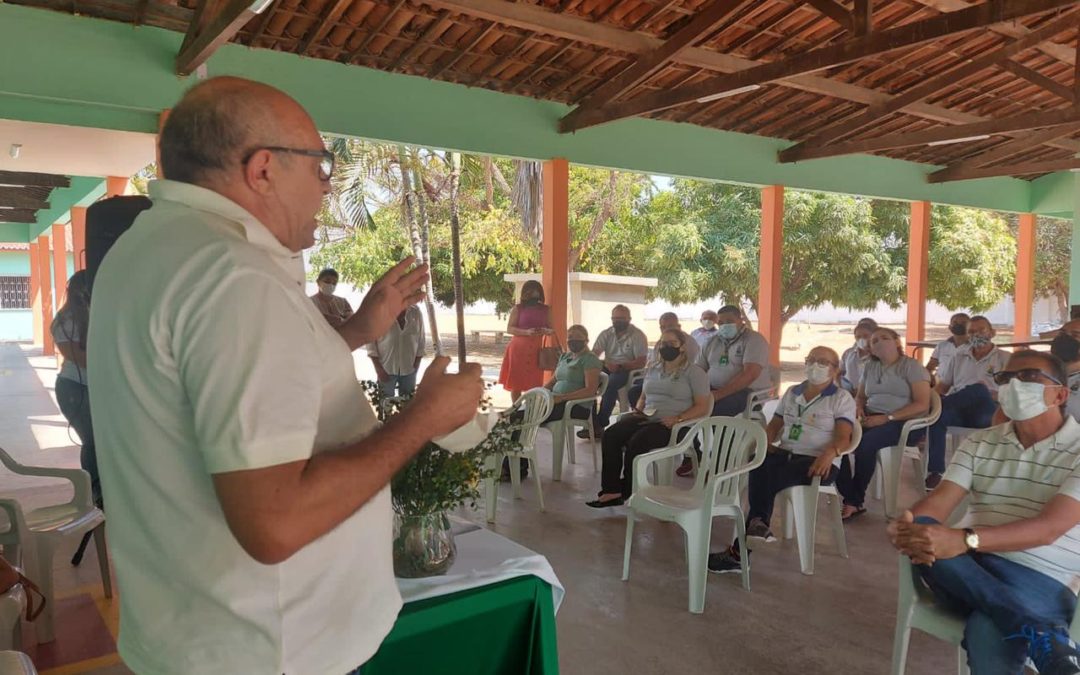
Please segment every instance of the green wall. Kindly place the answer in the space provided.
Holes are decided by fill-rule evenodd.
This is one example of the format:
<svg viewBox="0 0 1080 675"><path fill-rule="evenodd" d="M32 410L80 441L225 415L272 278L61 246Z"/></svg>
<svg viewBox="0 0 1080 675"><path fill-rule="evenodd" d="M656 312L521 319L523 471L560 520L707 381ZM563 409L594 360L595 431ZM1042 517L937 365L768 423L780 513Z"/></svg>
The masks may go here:
<svg viewBox="0 0 1080 675"><path fill-rule="evenodd" d="M1031 186L1025 181L1003 178L930 185L923 180L931 167L870 156L852 156L784 165L775 162L775 152L786 144L782 141L667 122L631 119L567 135L556 132L556 121L568 110L564 105L266 50L227 44L208 63L209 74L237 74L274 84L301 100L325 132L460 150L539 159L562 157L581 164L760 185L778 183L797 188L973 206L1010 211L1026 211L1033 207ZM0 118L155 132L159 111L172 105L188 83L171 72L182 34L141 27L0 3Z"/></svg>

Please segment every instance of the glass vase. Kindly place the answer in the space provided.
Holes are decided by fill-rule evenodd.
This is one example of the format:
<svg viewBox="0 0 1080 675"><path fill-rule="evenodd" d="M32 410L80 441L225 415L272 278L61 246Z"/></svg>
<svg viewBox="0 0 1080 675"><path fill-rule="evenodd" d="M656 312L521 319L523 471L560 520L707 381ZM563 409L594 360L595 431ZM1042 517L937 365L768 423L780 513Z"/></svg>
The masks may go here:
<svg viewBox="0 0 1080 675"><path fill-rule="evenodd" d="M456 557L456 547L449 520L444 512L419 515L404 515L395 513L393 551L393 561L395 576L402 578L415 578L441 575L446 573Z"/></svg>

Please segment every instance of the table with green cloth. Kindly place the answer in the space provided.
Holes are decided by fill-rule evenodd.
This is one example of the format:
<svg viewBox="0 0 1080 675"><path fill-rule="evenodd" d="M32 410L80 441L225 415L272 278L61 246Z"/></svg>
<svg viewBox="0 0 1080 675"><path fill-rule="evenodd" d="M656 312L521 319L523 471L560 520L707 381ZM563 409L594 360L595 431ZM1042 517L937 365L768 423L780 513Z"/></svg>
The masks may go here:
<svg viewBox="0 0 1080 675"><path fill-rule="evenodd" d="M555 615L565 591L545 557L488 530L461 528L455 536L457 556L447 575L422 579L397 579L405 604L394 627L374 657L361 669L362 675L550 675L559 673Z"/></svg>

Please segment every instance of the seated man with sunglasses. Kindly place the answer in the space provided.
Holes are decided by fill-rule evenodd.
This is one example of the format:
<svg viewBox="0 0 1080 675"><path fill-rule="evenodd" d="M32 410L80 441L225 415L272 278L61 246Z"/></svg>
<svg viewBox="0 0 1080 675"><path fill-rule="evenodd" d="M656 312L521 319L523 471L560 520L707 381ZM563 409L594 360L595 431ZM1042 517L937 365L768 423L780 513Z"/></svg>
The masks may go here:
<svg viewBox="0 0 1080 675"><path fill-rule="evenodd" d="M1011 421L974 433L958 448L940 486L887 528L894 547L910 558L939 602L967 616L964 643L972 673L1022 673L1029 657L1042 675L1080 674L1077 646L1069 637L1068 628L1076 608L1080 577L1080 423L1063 412L1068 396L1065 365L1058 358L1045 352L1024 351L1014 354L995 376L1002 410ZM967 496L970 500L971 527L962 529L942 525Z"/></svg>

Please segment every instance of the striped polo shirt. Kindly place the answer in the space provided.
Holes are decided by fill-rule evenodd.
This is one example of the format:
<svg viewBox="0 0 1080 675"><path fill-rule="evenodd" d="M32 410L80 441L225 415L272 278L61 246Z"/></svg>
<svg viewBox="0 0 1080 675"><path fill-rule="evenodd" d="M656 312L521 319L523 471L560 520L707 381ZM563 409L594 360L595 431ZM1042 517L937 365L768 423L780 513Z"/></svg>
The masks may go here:
<svg viewBox="0 0 1080 675"><path fill-rule="evenodd" d="M1080 423L1068 415L1058 432L1025 450L1016 436L1011 422L978 431L970 435L957 450L944 478L969 491L971 496L970 513L973 527L1003 525L1037 516L1048 501L1059 493L1080 502ZM1056 579L1076 592L1080 590L1080 525L1076 525L1052 544L1024 550L997 554Z"/></svg>

